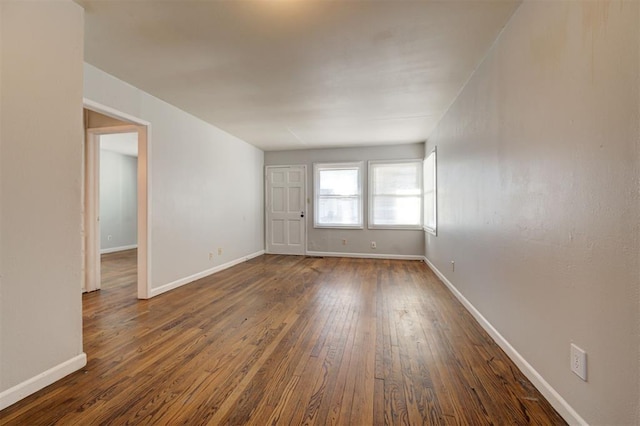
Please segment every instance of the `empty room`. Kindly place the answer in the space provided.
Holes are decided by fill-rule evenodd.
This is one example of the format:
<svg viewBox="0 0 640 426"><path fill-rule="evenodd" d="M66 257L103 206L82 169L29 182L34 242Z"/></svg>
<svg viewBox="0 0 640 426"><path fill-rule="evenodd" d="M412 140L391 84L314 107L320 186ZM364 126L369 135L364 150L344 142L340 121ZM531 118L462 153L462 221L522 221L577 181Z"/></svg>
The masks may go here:
<svg viewBox="0 0 640 426"><path fill-rule="evenodd" d="M634 0L218 0L0 0L0 425L186 424L345 424L513 424L638 425L640 419L640 3Z"/></svg>

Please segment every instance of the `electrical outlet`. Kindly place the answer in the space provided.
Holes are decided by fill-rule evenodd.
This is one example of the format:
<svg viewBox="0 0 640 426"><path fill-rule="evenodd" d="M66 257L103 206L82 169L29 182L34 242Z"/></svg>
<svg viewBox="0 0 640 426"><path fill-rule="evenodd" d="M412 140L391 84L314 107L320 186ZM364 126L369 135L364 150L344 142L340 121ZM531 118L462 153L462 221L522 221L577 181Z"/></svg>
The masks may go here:
<svg viewBox="0 0 640 426"><path fill-rule="evenodd" d="M214 257L214 253L212 252L210 252L209 255L209 260L212 261Z"/></svg>
<svg viewBox="0 0 640 426"><path fill-rule="evenodd" d="M218 255L222 255L223 251L223 250L222 248L218 248Z"/></svg>
<svg viewBox="0 0 640 426"><path fill-rule="evenodd" d="M342 245L347 245L347 239L342 239Z"/></svg>
<svg viewBox="0 0 640 426"><path fill-rule="evenodd" d="M583 381L587 381L587 361L586 352L574 344L572 342L570 349L570 367L571 371L580 377Z"/></svg>
<svg viewBox="0 0 640 426"><path fill-rule="evenodd" d="M371 241L371 247L372 249L376 249L377 247L376 243L375 241Z"/></svg>

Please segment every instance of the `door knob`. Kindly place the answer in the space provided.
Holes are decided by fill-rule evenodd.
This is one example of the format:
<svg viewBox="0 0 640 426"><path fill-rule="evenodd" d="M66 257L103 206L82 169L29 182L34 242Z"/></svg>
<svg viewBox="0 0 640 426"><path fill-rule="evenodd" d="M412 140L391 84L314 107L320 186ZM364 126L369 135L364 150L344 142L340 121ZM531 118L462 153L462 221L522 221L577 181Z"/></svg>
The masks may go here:
<svg viewBox="0 0 640 426"><path fill-rule="evenodd" d="M303 218L304 218L304 212L301 212L300 217Z"/></svg>

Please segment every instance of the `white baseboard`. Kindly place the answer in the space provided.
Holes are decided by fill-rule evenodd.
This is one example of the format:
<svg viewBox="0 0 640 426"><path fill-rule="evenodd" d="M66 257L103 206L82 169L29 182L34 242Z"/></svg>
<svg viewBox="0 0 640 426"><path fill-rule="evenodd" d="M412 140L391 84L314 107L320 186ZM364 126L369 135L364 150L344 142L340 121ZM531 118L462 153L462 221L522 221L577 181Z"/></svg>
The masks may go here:
<svg viewBox="0 0 640 426"><path fill-rule="evenodd" d="M37 375L6 390L0 393L0 410L5 408L49 385L74 372L84 367L87 362L86 354L82 353Z"/></svg>
<svg viewBox="0 0 640 426"><path fill-rule="evenodd" d="M179 287L229 268L264 254L265 250L262 250L226 263L187 277L175 281L156 288L152 288L149 297L151 298Z"/></svg>
<svg viewBox="0 0 640 426"><path fill-rule="evenodd" d="M568 403L526 360L493 326L464 296L426 257L422 257L424 261L443 282L454 295L474 317L483 328L494 340L525 375L550 403L567 422L572 425L586 425L588 424Z"/></svg>
<svg viewBox="0 0 640 426"><path fill-rule="evenodd" d="M133 244L135 245L130 245L117 247L102 249L100 250L100 254L106 254L111 253L128 250L132 249L136 249L138 247L137 244Z"/></svg>
<svg viewBox="0 0 640 426"><path fill-rule="evenodd" d="M350 253L330 252L308 251L306 253L307 256L324 257L335 257L358 258L383 259L394 260L422 260L425 258L420 255L405 255L389 254L367 253Z"/></svg>

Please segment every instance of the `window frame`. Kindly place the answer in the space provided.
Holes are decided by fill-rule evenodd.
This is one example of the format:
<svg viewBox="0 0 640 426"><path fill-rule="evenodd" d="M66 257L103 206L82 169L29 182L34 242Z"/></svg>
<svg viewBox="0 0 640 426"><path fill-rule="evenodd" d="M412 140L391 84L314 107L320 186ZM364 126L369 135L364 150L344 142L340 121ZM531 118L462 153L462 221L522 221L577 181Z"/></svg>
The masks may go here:
<svg viewBox="0 0 640 426"><path fill-rule="evenodd" d="M368 161L368 229L377 230L381 229L400 230L423 230L423 220L423 175L423 159L403 159L401 160L372 160ZM396 225L382 224L380 225L374 224L374 199L376 195L374 191L375 187L373 180L374 180L374 173L372 173L372 168L379 164L407 164L412 163L417 165L416 169L418 172L417 181L419 184L418 193L420 209L419 216L419 223L414 225Z"/></svg>
<svg viewBox="0 0 640 426"><path fill-rule="evenodd" d="M437 146L424 158L423 173L423 227L424 231L437 237L438 219L438 211L437 171ZM427 214L428 210L432 210L426 205L427 199L425 195L430 192L433 192L433 204L432 208L433 214L433 225L432 227L428 225ZM427 185L427 179L429 163L433 157L433 181L432 190L428 190Z"/></svg>
<svg viewBox="0 0 640 426"><path fill-rule="evenodd" d="M363 174L364 169L363 165L363 161L351 161L349 162L323 162L313 163L313 191L314 212L313 227L319 229L364 229L364 220L363 207L364 203ZM319 217L320 181L320 172L323 170L350 170L357 169L358 173L358 214L359 224L347 224L349 225L331 223L327 224L323 224L318 221Z"/></svg>

